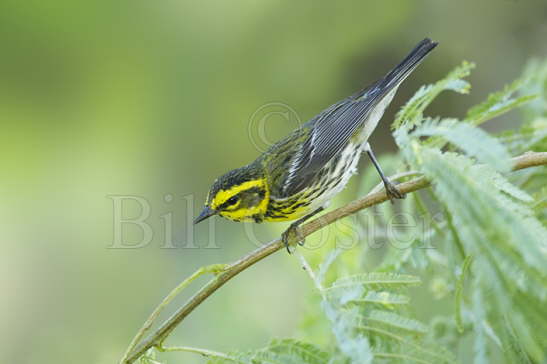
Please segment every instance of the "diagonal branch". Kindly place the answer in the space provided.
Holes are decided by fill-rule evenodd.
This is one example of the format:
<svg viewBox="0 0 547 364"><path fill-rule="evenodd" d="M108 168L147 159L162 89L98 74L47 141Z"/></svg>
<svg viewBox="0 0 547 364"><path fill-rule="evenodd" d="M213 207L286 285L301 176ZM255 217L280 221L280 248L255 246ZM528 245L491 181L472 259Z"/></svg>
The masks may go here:
<svg viewBox="0 0 547 364"><path fill-rule="evenodd" d="M228 265L205 285L169 318L151 335L143 341L139 340L150 326L152 322L148 322L139 332L128 349L126 354L121 361L122 364L129 364L134 362L149 349L156 346L161 347L161 342L197 307L224 284L244 270L284 247L280 239L277 239L260 247L233 263ZM369 194L362 198L353 201L344 206L323 215L304 225L300 229L302 236L305 237L329 225L338 220L375 205L385 202L388 198L384 191ZM529 152L512 159L513 165L513 171L536 166L547 165L547 152ZM397 185L398 189L403 193L410 193L430 186L430 182L424 177L417 178ZM156 309L153 314L156 318L158 313Z"/></svg>

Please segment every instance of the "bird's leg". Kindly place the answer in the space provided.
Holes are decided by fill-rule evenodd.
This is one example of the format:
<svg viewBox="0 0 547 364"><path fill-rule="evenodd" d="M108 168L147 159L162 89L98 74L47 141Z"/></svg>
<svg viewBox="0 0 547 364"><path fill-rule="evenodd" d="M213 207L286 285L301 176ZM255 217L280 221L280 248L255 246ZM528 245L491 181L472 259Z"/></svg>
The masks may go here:
<svg viewBox="0 0 547 364"><path fill-rule="evenodd" d="M384 174L368 142L365 147L365 151L371 160L379 174L383 182L385 187L386 193L392 203L394 199L402 199L406 197L403 193L401 193L393 183L389 181L389 180Z"/></svg>
<svg viewBox="0 0 547 364"><path fill-rule="evenodd" d="M286 248L288 253L291 254L289 246L295 239L297 243L302 246L304 244L305 240L301 233L299 229L299 225L300 225L324 209L324 207L320 207L311 213L303 217L292 223L286 231L282 235L282 241Z"/></svg>

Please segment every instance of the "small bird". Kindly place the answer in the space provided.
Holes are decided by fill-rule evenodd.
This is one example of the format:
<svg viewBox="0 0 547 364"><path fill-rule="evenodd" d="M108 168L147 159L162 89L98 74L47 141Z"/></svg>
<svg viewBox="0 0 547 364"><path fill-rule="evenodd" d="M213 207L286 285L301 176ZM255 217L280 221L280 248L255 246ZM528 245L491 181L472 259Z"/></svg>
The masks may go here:
<svg viewBox="0 0 547 364"><path fill-rule="evenodd" d="M356 173L356 167L362 153L366 152L380 175L390 200L405 197L384 174L373 153L368 141L399 86L438 43L426 38L416 45L403 61L382 78L360 91L334 104L295 130L282 140L273 145L253 162L243 167L232 170L215 180L208 195L204 209L194 221L194 225L216 214L234 221L252 221L259 223L266 221L286 221L298 219L282 234L282 240L290 254L289 245L295 243L304 244L298 229L299 225L325 208L333 197L345 187L352 175Z"/></svg>

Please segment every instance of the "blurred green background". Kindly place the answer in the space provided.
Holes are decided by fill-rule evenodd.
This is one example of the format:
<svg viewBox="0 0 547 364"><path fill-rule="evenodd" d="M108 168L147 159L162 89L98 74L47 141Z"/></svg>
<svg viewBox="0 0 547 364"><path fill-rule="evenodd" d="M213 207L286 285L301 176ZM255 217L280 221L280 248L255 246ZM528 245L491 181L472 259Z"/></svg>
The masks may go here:
<svg viewBox="0 0 547 364"><path fill-rule="evenodd" d="M3 0L0 4L0 84L1 238L0 362L45 363L72 362L111 363L117 360L150 311L171 288L201 265L230 261L255 247L248 240L243 225L216 219L214 245L209 247L209 227L205 223L195 228L195 249L184 248L191 213L197 213L214 178L228 170L247 163L258 155L256 143L277 139L296 126L281 113L269 119L261 132L251 117L261 106L276 102L290 106L302 121L383 75L426 35L441 44L403 86L371 142L381 154L394 149L388 128L390 115L422 84L435 81L464 58L479 64L470 80L474 87L469 97L445 95L432 106L431 113L457 117L471 105L518 76L528 58L547 54L547 2L538 0L428 1L355 1L351 2L273 1L23 1ZM311 287L295 258L279 253L246 272L193 313L170 339L170 343L222 350L263 346L270 337L293 336L301 320ZM113 195L137 195L149 201L154 240L139 249L109 249L113 240ZM268 224L254 228L263 242L276 237L287 224ZM172 213L174 249L166 249L162 215ZM124 242L138 242L143 233L134 226L125 225ZM335 204L354 198L360 178L356 178ZM138 216L141 207L132 200L123 205L125 217ZM172 362L199 363L202 359L191 354L177 354ZM506 116L504 125L514 125L516 119ZM164 195L171 194L174 200L165 202Z"/></svg>

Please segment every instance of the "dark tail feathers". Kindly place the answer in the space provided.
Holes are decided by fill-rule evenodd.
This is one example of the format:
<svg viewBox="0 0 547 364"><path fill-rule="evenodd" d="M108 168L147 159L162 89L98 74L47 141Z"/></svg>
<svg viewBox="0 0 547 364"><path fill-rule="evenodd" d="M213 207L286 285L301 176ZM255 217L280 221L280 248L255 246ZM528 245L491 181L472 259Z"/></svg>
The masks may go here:
<svg viewBox="0 0 547 364"><path fill-rule="evenodd" d="M385 88L390 89L398 85L418 66L428 53L436 47L438 43L426 38L419 43L418 43L412 51L406 56L404 60L387 74L379 83L380 88Z"/></svg>

